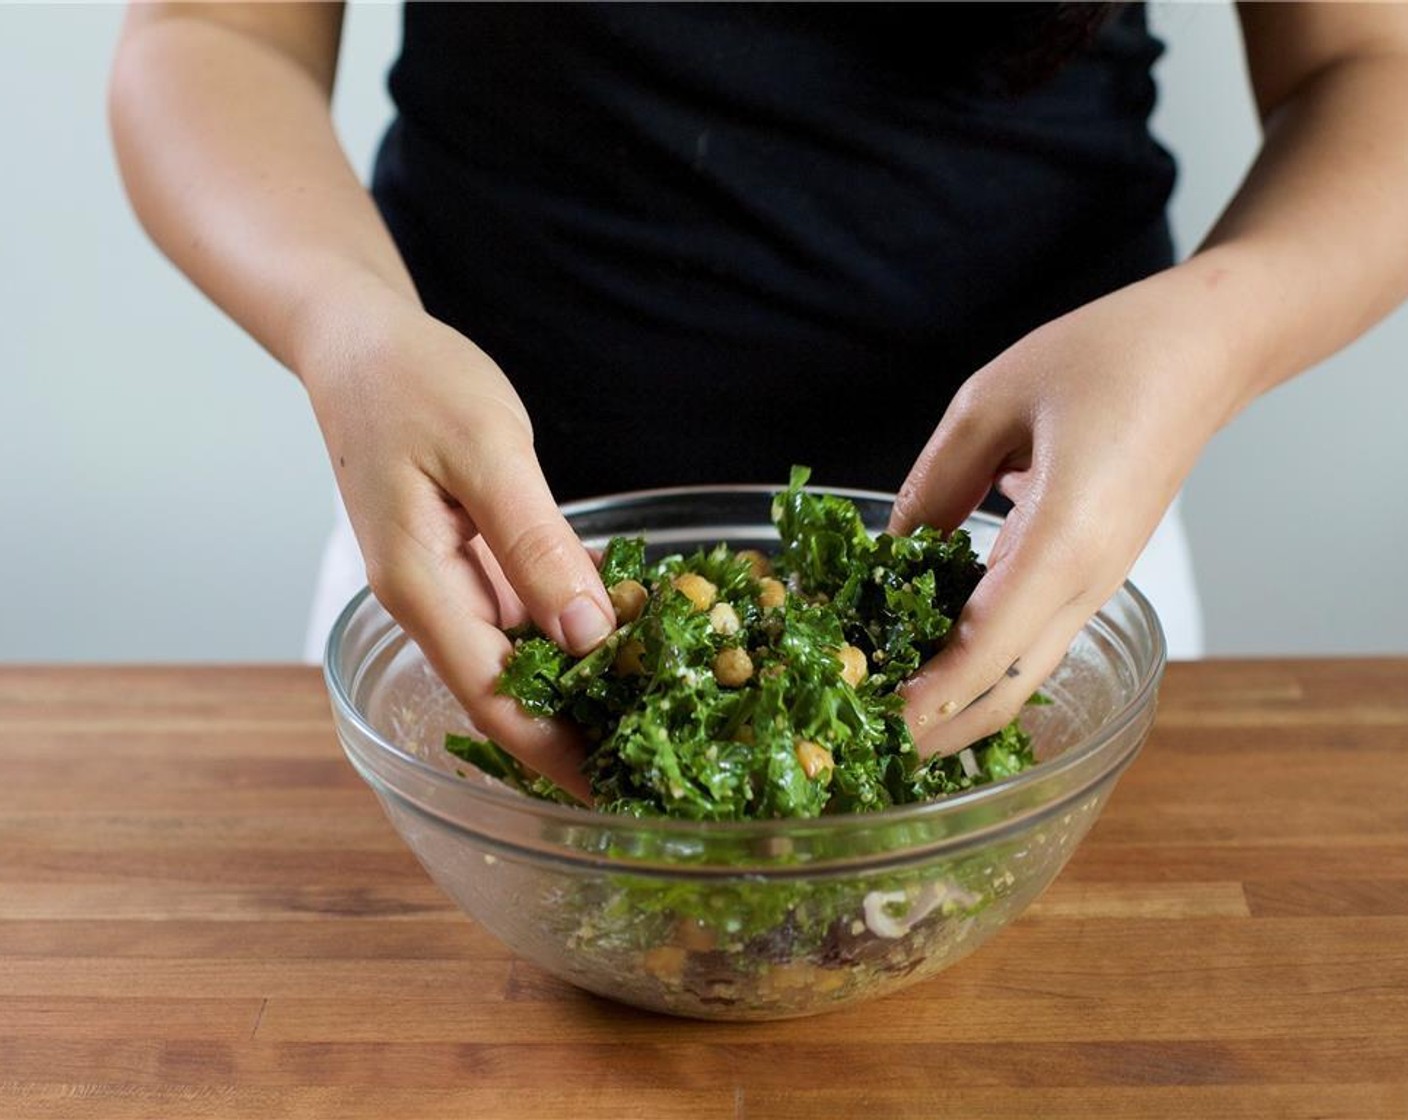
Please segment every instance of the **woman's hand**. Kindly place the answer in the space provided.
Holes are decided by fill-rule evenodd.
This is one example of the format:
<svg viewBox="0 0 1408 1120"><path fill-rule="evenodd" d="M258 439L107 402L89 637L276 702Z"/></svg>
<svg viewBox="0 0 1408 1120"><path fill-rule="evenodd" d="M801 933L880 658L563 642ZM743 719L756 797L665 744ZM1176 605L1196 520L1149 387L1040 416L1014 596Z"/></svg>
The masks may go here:
<svg viewBox="0 0 1408 1120"><path fill-rule="evenodd" d="M1077 632L1123 581L1210 436L1236 409L1223 357L1201 342L1184 305L1212 274L1191 283L1186 273L1152 278L1099 300L1035 331L976 373L955 397L901 490L891 519L891 531L907 531L923 522L948 532L959 525L993 484L1015 503L991 550L988 571L960 616L945 648L905 685L907 720L922 754L953 753L1010 720L1060 660Z"/></svg>
<svg viewBox="0 0 1408 1120"><path fill-rule="evenodd" d="M310 394L376 594L411 634L482 731L571 791L586 793L569 738L551 722L529 719L492 688L510 646L496 624L530 615L551 638L580 653L606 634L614 620L595 568L555 507L533 455L530 426L520 402L494 363L466 339L424 313L392 238L340 147L329 113L342 18L341 4L134 4L127 14L109 96L114 136L129 194L146 228L179 267L302 379Z"/></svg>
<svg viewBox="0 0 1408 1120"><path fill-rule="evenodd" d="M963 613L949 646L908 685L908 721L924 753L955 750L1006 722L1054 666L1083 622L1120 583L1209 436L1241 407L1356 337L1408 296L1408 193L1397 186L1408 178L1408 9L1401 5L1239 4L1252 82L1265 127L1265 142L1245 181L1196 255L1181 265L1110 295L1034 332L978 372L953 402L903 488L893 519L895 529L925 521L947 530L961 522L993 481L1016 503L992 554L990 570Z"/></svg>
<svg viewBox="0 0 1408 1120"><path fill-rule="evenodd" d="M493 361L463 336L397 297L360 319L377 325L342 332L302 371L376 596L410 634L481 731L529 765L586 800L587 786L579 771L582 748L558 722L527 717L513 699L494 694L494 685L511 647L500 628L531 618L551 639L578 654L591 649L614 628L614 613L593 562L558 510L535 459L529 419L518 397ZM365 297L348 301L366 310Z"/></svg>

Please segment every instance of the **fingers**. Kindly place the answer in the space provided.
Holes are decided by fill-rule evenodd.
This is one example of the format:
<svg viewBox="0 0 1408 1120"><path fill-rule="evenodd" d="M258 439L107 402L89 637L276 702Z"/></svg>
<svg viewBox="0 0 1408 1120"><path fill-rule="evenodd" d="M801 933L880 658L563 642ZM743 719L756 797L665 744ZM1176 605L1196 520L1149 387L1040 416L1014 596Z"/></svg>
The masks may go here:
<svg viewBox="0 0 1408 1120"><path fill-rule="evenodd" d="M905 715L921 758L953 754L980 739L999 730L1012 720L1059 664L1087 619L1083 609L1072 608L1058 614L1023 656L1014 661L995 683L951 716L943 716L931 707L911 704Z"/></svg>
<svg viewBox="0 0 1408 1120"><path fill-rule="evenodd" d="M527 621L527 611L481 536L474 535L464 547L469 560L475 565L485 584L492 589L497 605L497 621L500 629L511 629Z"/></svg>
<svg viewBox="0 0 1408 1120"><path fill-rule="evenodd" d="M528 717L512 698L495 694L496 682L512 649L509 639L494 624L500 608L493 588L483 580L479 563L465 550L451 518L426 524L435 515L429 504L440 500L426 483L426 494L408 508L408 514L421 529L413 534L398 527L368 558L368 573L375 595L417 643L438 675L467 711L478 731L585 802L590 803L589 785L581 770L586 748L570 729L557 721Z"/></svg>
<svg viewBox="0 0 1408 1120"><path fill-rule="evenodd" d="M512 649L509 640L471 605L474 596L458 594L456 575L441 568L436 576L422 566L413 572L402 571L400 589L394 604L385 604L420 647L434 669L467 711L477 729L525 764L589 804L590 787L581 769L586 747L559 721L527 717L514 699L494 693L497 679Z"/></svg>
<svg viewBox="0 0 1408 1120"><path fill-rule="evenodd" d="M1006 522L994 551L998 556L964 608L944 649L903 686L906 703L905 719L924 753L951 753L1007 723L1059 661L1075 634L1109 594L1102 581L1092 581L1084 557L1101 552L1076 529L1054 529L1050 520L1029 523L1019 508Z"/></svg>
<svg viewBox="0 0 1408 1120"><path fill-rule="evenodd" d="M592 561L556 507L533 453L530 420L512 387L491 360L460 334L418 311L382 320L369 345L354 349L313 398L374 593L416 642L479 729L522 761L580 796L588 792L578 767L584 756L581 743L556 722L530 718L513 700L494 691L512 645L499 628L522 620L525 609L550 639L575 653L585 653L614 628L614 612Z"/></svg>
<svg viewBox="0 0 1408 1120"><path fill-rule="evenodd" d="M962 392L955 398L900 489L891 514L888 531L897 534L908 533L923 523L945 532L953 531L978 506L1000 472L1007 466L1010 458L1023 444L1023 430L1020 426L993 422L991 414L972 409Z"/></svg>
<svg viewBox="0 0 1408 1120"><path fill-rule="evenodd" d="M954 626L943 650L904 685L905 717L922 755L953 753L1007 724L1055 666L1086 619L1104 598L1088 591L1089 556L1100 555L1099 542L1090 539L1080 500L1061 502L1034 466L1031 418L1025 408L995 407L990 387L977 386L977 378L955 398L900 491L890 521L890 531L904 534L925 523L948 533L962 524L995 482L1020 502L1005 521L988 557L988 569Z"/></svg>
<svg viewBox="0 0 1408 1120"><path fill-rule="evenodd" d="M548 637L574 654L586 654L614 630L615 616L595 565L555 504L528 442L505 436L492 436L475 449L474 455L447 456L442 463L445 485L468 512L503 576L532 618Z"/></svg>

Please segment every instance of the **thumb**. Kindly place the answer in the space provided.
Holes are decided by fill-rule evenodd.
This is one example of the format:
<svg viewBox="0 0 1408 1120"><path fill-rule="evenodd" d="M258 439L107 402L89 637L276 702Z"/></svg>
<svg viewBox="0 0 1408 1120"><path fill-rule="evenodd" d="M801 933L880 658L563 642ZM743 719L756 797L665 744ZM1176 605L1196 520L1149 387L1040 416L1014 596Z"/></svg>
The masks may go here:
<svg viewBox="0 0 1408 1120"><path fill-rule="evenodd" d="M615 614L593 561L557 507L530 446L502 441L497 447L483 448L473 464L464 460L447 464L449 491L461 502L508 582L538 627L557 644L577 655L590 651L615 629Z"/></svg>
<svg viewBox="0 0 1408 1120"><path fill-rule="evenodd" d="M915 463L900 490L892 510L888 530L896 535L912 532L918 525L930 525L946 533L958 527L980 503L1001 471L1008 465L1008 458L1021 444L1021 428L1015 425L995 424L955 398Z"/></svg>

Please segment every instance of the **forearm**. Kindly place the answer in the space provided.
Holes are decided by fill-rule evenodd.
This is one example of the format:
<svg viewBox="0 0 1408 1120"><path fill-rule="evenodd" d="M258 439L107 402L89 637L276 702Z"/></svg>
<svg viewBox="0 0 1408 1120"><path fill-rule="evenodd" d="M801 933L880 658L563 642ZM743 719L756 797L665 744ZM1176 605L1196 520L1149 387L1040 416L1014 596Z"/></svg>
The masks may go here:
<svg viewBox="0 0 1408 1120"><path fill-rule="evenodd" d="M1245 181L1195 256L1159 280L1173 304L1186 304L1178 316L1188 329L1201 333L1218 376L1228 379L1230 412L1347 344L1408 297L1408 94L1408 54L1388 53L1340 61L1315 73L1267 114L1265 142Z"/></svg>
<svg viewBox="0 0 1408 1120"><path fill-rule="evenodd" d="M135 210L152 238L181 270L282 362L304 376L317 350L364 306L417 304L414 287L381 218L340 148L330 119L331 64L323 68L240 28L198 15L153 15L134 9L126 27L113 72L110 99L113 136L123 176ZM311 18L337 20L326 8ZM336 23L323 29L335 37Z"/></svg>

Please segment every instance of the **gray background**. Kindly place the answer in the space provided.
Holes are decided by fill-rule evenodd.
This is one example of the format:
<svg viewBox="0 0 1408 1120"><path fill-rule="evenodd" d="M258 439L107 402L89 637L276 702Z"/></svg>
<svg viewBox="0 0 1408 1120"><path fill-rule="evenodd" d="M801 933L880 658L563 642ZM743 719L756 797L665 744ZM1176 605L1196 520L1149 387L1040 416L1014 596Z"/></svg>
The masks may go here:
<svg viewBox="0 0 1408 1120"><path fill-rule="evenodd" d="M104 123L104 82L122 10L114 6L0 6L0 518L0 660L286 660L298 657L317 560L330 520L331 477L301 388L163 261L138 229L120 192ZM1408 522L1400 485L1408 475L1407 313L1401 312L1350 349L1259 402L1216 438L1186 489L1186 510L1207 612L1209 653L1408 652L1408 596L1403 587ZM1156 4L1151 16L1170 49L1158 72L1164 89L1156 129L1183 164L1173 215L1183 251L1193 248L1243 174L1257 139L1232 9L1224 5ZM365 170L389 111L383 76L397 45L398 8L358 4L349 13L335 110L354 163Z"/></svg>

